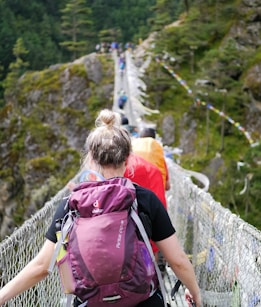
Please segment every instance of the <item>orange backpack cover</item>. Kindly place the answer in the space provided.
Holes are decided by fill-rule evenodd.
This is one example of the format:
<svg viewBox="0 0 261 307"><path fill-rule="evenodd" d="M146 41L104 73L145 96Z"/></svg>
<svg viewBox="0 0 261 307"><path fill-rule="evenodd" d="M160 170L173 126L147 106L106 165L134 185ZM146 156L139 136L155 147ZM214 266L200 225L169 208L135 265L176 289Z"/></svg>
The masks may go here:
<svg viewBox="0 0 261 307"><path fill-rule="evenodd" d="M165 187L168 174L163 148L161 144L158 141L151 137L143 137L141 138L134 138L132 141L132 148L134 153L153 164L159 168L161 172L163 180L164 185L164 189Z"/></svg>

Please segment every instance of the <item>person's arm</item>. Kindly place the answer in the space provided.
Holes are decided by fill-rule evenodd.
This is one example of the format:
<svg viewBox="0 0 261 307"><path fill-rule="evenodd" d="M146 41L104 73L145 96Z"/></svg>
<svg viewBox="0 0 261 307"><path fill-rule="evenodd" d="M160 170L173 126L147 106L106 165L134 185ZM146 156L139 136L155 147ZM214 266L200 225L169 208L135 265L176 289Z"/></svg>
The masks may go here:
<svg viewBox="0 0 261 307"><path fill-rule="evenodd" d="M32 287L48 275L48 268L55 248L55 244L49 240L46 240L42 248L35 258L26 265L23 270L19 272L16 276L1 289L0 290L0 306L1 306L12 298Z"/></svg>
<svg viewBox="0 0 261 307"><path fill-rule="evenodd" d="M176 235L174 234L169 237L163 240L156 242L156 243L160 250L163 254L167 262L170 266L179 280L187 287L191 295L191 297L196 304L197 307L201 307L201 300L200 289L197 283L196 278L193 267L186 254L181 247Z"/></svg>
<svg viewBox="0 0 261 307"><path fill-rule="evenodd" d="M170 184L170 180L167 178L166 177L165 191L166 191L170 190L171 186Z"/></svg>

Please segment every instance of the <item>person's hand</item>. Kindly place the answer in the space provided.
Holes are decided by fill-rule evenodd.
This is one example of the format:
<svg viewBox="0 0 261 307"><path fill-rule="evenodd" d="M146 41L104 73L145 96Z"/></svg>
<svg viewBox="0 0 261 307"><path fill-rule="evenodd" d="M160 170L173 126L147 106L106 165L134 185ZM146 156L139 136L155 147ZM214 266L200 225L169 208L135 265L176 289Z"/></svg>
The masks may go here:
<svg viewBox="0 0 261 307"><path fill-rule="evenodd" d="M200 293L197 297L193 297L188 289L186 289L185 292L185 300L187 301L188 305L188 307L200 307L201 305L201 300Z"/></svg>
<svg viewBox="0 0 261 307"><path fill-rule="evenodd" d="M70 181L67 185L67 187L70 191L71 192L74 188L76 185L74 182Z"/></svg>

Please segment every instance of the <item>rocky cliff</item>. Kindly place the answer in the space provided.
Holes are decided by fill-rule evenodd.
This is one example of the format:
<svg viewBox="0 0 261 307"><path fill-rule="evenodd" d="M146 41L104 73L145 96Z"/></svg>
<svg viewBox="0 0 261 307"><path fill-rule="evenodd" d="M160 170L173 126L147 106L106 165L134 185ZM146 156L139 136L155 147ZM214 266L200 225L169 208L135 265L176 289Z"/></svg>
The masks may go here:
<svg viewBox="0 0 261 307"><path fill-rule="evenodd" d="M43 71L35 72L29 72L22 76L12 94L7 97L7 104L0 114L1 143L0 160L1 167L0 188L0 238L10 234L15 227L19 225L36 211L75 175L80 164L80 158L79 153L83 146L89 130L93 125L93 120L96 111L105 107L111 108L114 84L114 64L110 55L98 56L91 54L72 63L55 65Z"/></svg>

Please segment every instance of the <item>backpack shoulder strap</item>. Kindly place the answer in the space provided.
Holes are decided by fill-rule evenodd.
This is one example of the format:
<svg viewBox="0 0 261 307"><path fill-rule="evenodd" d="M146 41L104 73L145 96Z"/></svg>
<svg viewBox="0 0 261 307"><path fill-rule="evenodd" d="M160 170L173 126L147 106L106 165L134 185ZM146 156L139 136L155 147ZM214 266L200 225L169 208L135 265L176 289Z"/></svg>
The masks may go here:
<svg viewBox="0 0 261 307"><path fill-rule="evenodd" d="M131 211L131 216L134 221L135 222L144 241L147 247L154 264L157 275L162 293L163 298L164 302L164 306L167 307L166 296L165 286L164 285L161 273L158 266L148 237L144 227L141 221L141 220L135 210L135 207L137 207L137 200L135 200L134 203L134 209L132 206Z"/></svg>
<svg viewBox="0 0 261 307"><path fill-rule="evenodd" d="M69 232L73 222L73 218L71 212L70 214L70 210L67 216L67 219L61 230L61 234L56 244L54 252L49 266L48 271L50 274L53 270L56 262L57 257L66 237L68 233Z"/></svg>

